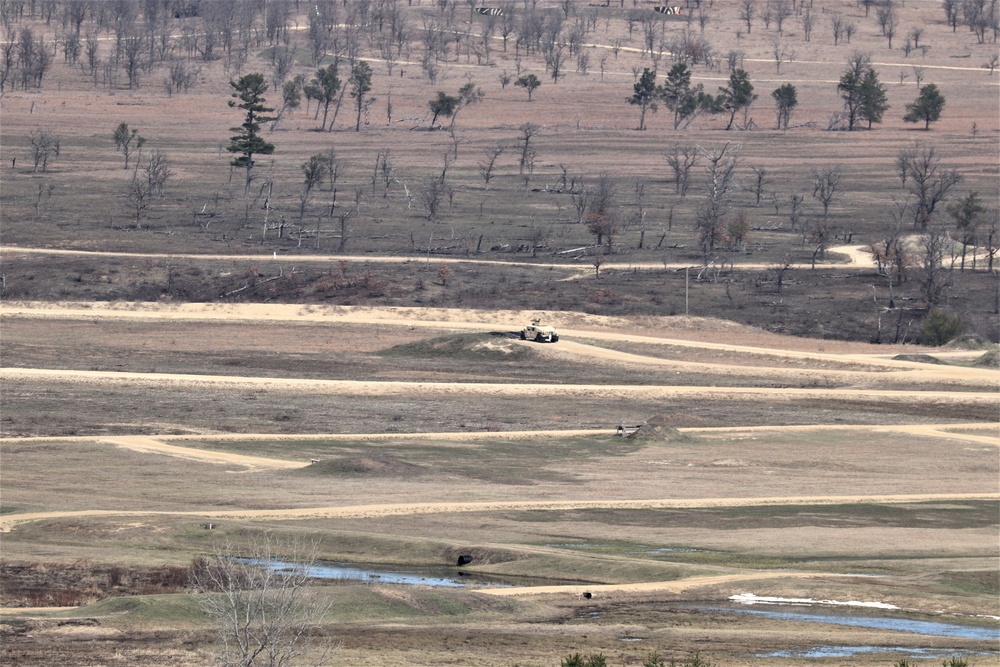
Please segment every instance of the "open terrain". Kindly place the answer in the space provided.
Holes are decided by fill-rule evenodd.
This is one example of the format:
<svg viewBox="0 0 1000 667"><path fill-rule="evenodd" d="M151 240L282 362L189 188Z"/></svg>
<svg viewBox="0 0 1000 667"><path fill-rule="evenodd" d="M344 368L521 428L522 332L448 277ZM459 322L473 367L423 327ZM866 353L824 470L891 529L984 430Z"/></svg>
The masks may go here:
<svg viewBox="0 0 1000 667"><path fill-rule="evenodd" d="M505 41L501 21L456 2L240 3L0 3L8 50L0 99L0 664L202 666L215 658L217 633L193 589L200 559L268 533L285 546L312 544L320 560L372 569L363 579L314 580L309 592L330 605L307 642L310 651L333 647L323 664L553 666L574 652L636 667L652 655L683 661L697 655L719 667L930 664L961 655L978 667L1000 664L1000 392L997 249L1000 102L994 29L949 24L940 2L895 3L894 40L879 25L879 1L687 3L679 17L654 14L648 2L596 7L582 1L502 4L515 26ZM346 91L355 61L371 64L372 88L358 107L348 95L325 132L313 99L261 132L276 150L257 157L249 197L227 146L241 115L229 106L232 79L264 72L269 105L280 106L282 83L335 63ZM737 66L746 70L759 99L726 131L728 114L703 114L681 128L662 101L639 132L639 110L625 102L645 67L659 77L685 59L703 90L714 95ZM889 109L879 123L846 132L838 84L853 53L866 54L884 86ZM919 218L912 174L897 169L903 152L932 150L937 172L958 177L930 214ZM703 223L712 181L705 165L723 149L736 160L715 246L706 247ZM948 104L929 130L902 121L906 106L928 82L937 84ZM428 101L472 83L484 96L432 128ZM170 177L136 209L133 189L155 151L169 159ZM800 101L787 130L776 130L772 89L794 84ZM56 57L32 85L24 29ZM593 203L602 182L612 185L609 234L595 235ZM932 311L973 334L930 348ZM560 330L555 345L519 340L517 332L536 316ZM121 122L145 137L128 167L111 134ZM666 156L677 149L699 157L683 194ZM127 76L128 26L143 27L145 62ZM953 206L974 192L983 201L970 235ZM335 170L306 190L302 165L316 154ZM815 188L824 172L841 177L826 211ZM45 134L59 143L43 166L33 145ZM83 7L80 53L71 55L75 7ZM531 97L512 81L529 72L542 81ZM871 255L888 244L900 259L894 270ZM163 88L179 68L192 75L188 87ZM397 570L418 574L418 585L388 583ZM319 16L331 40L315 53ZM434 577L455 578L466 586L432 587ZM484 174L492 146L501 148L489 179ZM836 19L853 29L832 37Z"/></svg>

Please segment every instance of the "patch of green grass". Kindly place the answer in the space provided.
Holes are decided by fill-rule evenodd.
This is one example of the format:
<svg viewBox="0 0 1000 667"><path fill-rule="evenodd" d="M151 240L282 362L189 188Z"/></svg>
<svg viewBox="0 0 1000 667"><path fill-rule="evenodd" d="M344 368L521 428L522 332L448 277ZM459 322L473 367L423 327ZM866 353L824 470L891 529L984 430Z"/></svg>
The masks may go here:
<svg viewBox="0 0 1000 667"><path fill-rule="evenodd" d="M199 627L209 625L212 620L204 613L195 596L187 594L166 594L160 595L137 596L110 598L59 614L60 617L71 618L112 616L117 618L116 624L135 625L146 627L157 625L173 627Z"/></svg>
<svg viewBox="0 0 1000 667"><path fill-rule="evenodd" d="M512 361L521 362L532 357L535 352L528 347L517 343L505 335L495 334L460 334L433 338L395 346L377 353L382 356L393 357L442 358L453 360L488 361Z"/></svg>
<svg viewBox="0 0 1000 667"><path fill-rule="evenodd" d="M980 570L976 571L952 571L941 573L940 582L951 590L978 595L990 595L995 598L1000 596L1000 571L994 570Z"/></svg>
<svg viewBox="0 0 1000 667"><path fill-rule="evenodd" d="M993 349L976 358L971 365L976 367L1000 369L1000 350Z"/></svg>

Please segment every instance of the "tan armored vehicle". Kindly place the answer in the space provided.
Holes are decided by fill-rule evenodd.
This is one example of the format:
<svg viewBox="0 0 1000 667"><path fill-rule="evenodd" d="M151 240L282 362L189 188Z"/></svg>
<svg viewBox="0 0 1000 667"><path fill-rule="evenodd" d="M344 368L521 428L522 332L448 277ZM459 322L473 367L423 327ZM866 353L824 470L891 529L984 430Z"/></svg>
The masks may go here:
<svg viewBox="0 0 1000 667"><path fill-rule="evenodd" d="M524 327L520 333L521 340L533 340L537 342L557 342L559 338L558 334L554 327L540 324L541 319L533 319L530 325Z"/></svg>

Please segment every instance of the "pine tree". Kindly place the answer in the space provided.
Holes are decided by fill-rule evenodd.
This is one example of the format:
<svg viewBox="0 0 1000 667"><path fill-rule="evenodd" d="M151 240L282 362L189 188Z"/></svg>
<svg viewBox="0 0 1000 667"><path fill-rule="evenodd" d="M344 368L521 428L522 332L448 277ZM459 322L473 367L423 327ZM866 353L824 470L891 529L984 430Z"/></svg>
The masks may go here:
<svg viewBox="0 0 1000 667"><path fill-rule="evenodd" d="M925 130L929 129L930 123L938 121L945 104L945 99L935 84L929 84L920 88L919 94L915 101L906 105L907 114L902 119L907 122L918 122L922 119L925 123Z"/></svg>
<svg viewBox="0 0 1000 667"><path fill-rule="evenodd" d="M231 97L238 99L239 103L233 100L228 101L229 106L239 108L245 112L245 119L242 125L231 129L236 135L232 136L227 151L240 154L232 161L232 165L246 168L245 198L249 197L254 161L254 155L267 155L274 152L274 145L265 141L259 134L262 123L270 122L275 119L267 116L273 109L265 106L264 94L268 87L261 73L246 74L237 81L229 81L235 91Z"/></svg>

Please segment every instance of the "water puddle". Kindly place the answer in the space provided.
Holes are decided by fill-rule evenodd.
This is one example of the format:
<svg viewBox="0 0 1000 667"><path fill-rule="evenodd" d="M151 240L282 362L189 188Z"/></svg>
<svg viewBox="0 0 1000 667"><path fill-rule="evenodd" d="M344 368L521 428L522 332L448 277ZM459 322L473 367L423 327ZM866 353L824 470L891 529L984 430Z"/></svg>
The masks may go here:
<svg viewBox="0 0 1000 667"><path fill-rule="evenodd" d="M979 640L1000 641L1000 628L976 626L916 620L899 617L871 615L855 615L839 613L788 611L773 609L749 609L721 606L703 607L705 610L758 616L787 621L823 623L911 633L925 636L948 637Z"/></svg>
<svg viewBox="0 0 1000 667"><path fill-rule="evenodd" d="M816 646L801 650L786 650L755 654L755 657L798 658L845 658L863 654L878 654L882 653L891 654L895 657L901 655L914 658L938 659L954 657L967 657L973 655L983 655L982 653L970 652L957 652L953 650L934 648L920 648L877 646Z"/></svg>
<svg viewBox="0 0 1000 667"><path fill-rule="evenodd" d="M506 587L526 585L523 581L470 572L444 567L412 568L382 568L374 566L361 567L350 563L318 563L308 568L308 576L313 578L373 583L415 585L456 588ZM292 570L296 564L272 559L266 564L275 571Z"/></svg>

